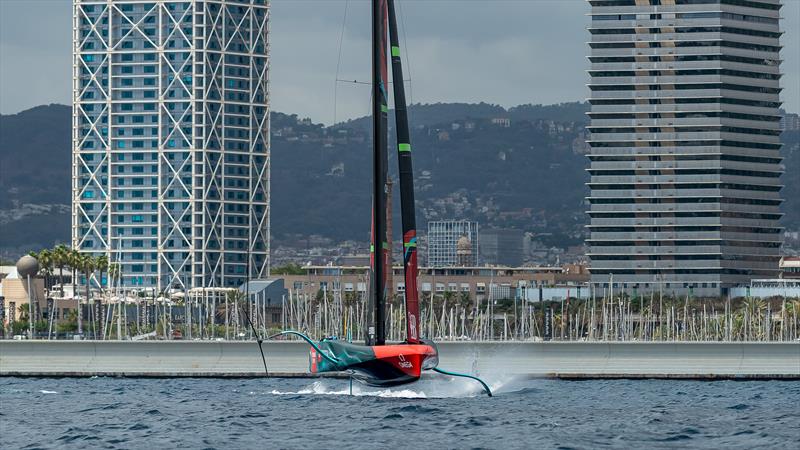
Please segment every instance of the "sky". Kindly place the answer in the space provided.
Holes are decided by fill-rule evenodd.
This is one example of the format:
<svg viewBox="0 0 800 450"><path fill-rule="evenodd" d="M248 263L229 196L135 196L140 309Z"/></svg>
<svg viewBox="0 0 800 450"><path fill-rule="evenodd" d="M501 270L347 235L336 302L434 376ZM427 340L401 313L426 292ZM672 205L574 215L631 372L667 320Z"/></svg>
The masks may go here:
<svg viewBox="0 0 800 450"><path fill-rule="evenodd" d="M487 102L507 107L530 103L548 104L584 100L588 95L586 71L589 34L586 30L589 5L583 0L398 0L398 11L409 101L417 103L452 102ZM271 61L270 74L271 104L274 111L292 113L327 124L369 114L369 87L352 81L369 81L369 2L365 0L273 0L271 10ZM72 79L71 70L71 0L0 0L0 114L12 114L37 105L52 103L70 104ZM782 29L786 32L782 39L783 102L786 110L800 113L800 0L784 0Z"/></svg>

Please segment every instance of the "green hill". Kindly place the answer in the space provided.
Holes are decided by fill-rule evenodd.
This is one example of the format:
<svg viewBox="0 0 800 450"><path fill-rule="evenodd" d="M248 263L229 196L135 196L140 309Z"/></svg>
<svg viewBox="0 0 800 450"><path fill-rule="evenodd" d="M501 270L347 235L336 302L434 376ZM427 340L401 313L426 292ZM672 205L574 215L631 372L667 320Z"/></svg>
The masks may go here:
<svg viewBox="0 0 800 450"><path fill-rule="evenodd" d="M508 109L488 104L438 104L410 106L419 229L424 230L426 221L440 218L473 219L488 227L511 227L539 233L553 233L548 240L563 247L581 242L586 219L584 201L587 163L583 141L586 104L524 105ZM279 247L284 240L316 234L338 241L349 239L366 240L369 232L371 159L369 117L356 119L328 127L289 114L272 113L272 244ZM63 105L46 105L0 118L0 255L11 257L31 249L68 241L70 234L71 108ZM800 230L800 131L784 133L785 228ZM396 180L394 154L390 153L390 167ZM395 231L399 238L399 212L395 213ZM399 211L399 195L395 185L395 211Z"/></svg>

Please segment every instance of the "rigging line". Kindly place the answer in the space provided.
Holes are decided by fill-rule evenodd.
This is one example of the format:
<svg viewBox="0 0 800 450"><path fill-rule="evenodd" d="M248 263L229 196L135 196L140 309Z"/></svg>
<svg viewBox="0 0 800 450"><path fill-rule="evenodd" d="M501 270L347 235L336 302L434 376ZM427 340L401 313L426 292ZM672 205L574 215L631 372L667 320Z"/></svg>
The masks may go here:
<svg viewBox="0 0 800 450"><path fill-rule="evenodd" d="M355 84L366 85L372 86L371 85L373 84L370 82L366 82L355 80L338 79L337 77L336 82ZM412 80L408 79L404 79L404 82L409 82ZM387 83L389 84L393 84L393 82L391 81Z"/></svg>
<svg viewBox="0 0 800 450"><path fill-rule="evenodd" d="M353 84L366 85L371 86L371 82L365 82L356 80L352 80L338 79L337 77L336 82L338 86L338 83L346 83Z"/></svg>
<svg viewBox="0 0 800 450"><path fill-rule="evenodd" d="M262 347L263 341L260 336L260 335L256 330L246 309L241 306L241 301L238 301L240 307L253 333L256 338L259 349L264 367L266 375L269 375L269 373L266 362L264 352ZM249 295L249 279L247 285L247 290L248 294L247 296L248 304L250 300ZM248 266L248 273L250 268Z"/></svg>
<svg viewBox="0 0 800 450"><path fill-rule="evenodd" d="M298 336L308 343L314 350L326 359L335 364L337 364L340 362L338 358L329 355L322 351L312 339L303 333L291 330L287 330L272 335L267 338L269 340L279 336L286 335L294 335Z"/></svg>
<svg viewBox="0 0 800 450"><path fill-rule="evenodd" d="M337 93L341 61L342 55L343 43L343 39L346 27L347 14L349 2L349 0L345 0L345 5L343 18L342 25L340 33L338 55L335 78L336 80L334 88L334 108L333 121L332 125L336 125L337 115Z"/></svg>
<svg viewBox="0 0 800 450"><path fill-rule="evenodd" d="M247 306L250 306L251 271L252 257L251 253L252 247L252 224L250 224L248 232L247 256L246 279L246 292ZM265 370L265 374L269 377L269 373L262 345L263 340L255 328L246 307L241 309L246 319L257 342ZM257 307L256 309L256 315L257 313Z"/></svg>

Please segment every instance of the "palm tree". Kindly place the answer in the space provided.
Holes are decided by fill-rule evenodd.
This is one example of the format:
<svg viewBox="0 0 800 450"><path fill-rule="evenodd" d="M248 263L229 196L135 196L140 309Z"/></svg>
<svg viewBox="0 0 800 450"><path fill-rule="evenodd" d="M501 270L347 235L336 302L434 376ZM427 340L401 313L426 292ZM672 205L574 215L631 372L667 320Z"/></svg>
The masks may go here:
<svg viewBox="0 0 800 450"><path fill-rule="evenodd" d="M52 258L55 266L59 268L59 277L60 297L63 298L64 296L63 283L63 274L64 268L69 262L69 248L62 244L58 244L53 250Z"/></svg>
<svg viewBox="0 0 800 450"><path fill-rule="evenodd" d="M29 255L37 259L39 263L40 269L44 276L45 285L45 289L49 289L49 283L52 272L53 261L51 252L45 248L39 252L31 251L30 250Z"/></svg>
<svg viewBox="0 0 800 450"><path fill-rule="evenodd" d="M96 261L91 255L87 254L79 254L78 265L78 269L81 271L85 278L85 297L88 303L90 293L90 280L92 276L96 269Z"/></svg>
<svg viewBox="0 0 800 450"><path fill-rule="evenodd" d="M101 254L95 258L94 263L95 267L99 272L99 284L102 291L103 288L103 275L109 268L109 263L108 258L106 254ZM106 281L106 286L110 285Z"/></svg>
<svg viewBox="0 0 800 450"><path fill-rule="evenodd" d="M73 296L77 296L76 289L77 279L77 275L80 271L82 267L82 256L80 252L76 249L69 249L68 258L68 265L72 271L72 280Z"/></svg>
<svg viewBox="0 0 800 450"><path fill-rule="evenodd" d="M19 321L23 321L26 322L30 320L30 305L28 304L21 304L17 309L19 314L18 318Z"/></svg>
<svg viewBox="0 0 800 450"><path fill-rule="evenodd" d="M76 285L77 274L81 267L81 254L75 249L69 249L67 255L67 264L72 270L72 286L73 298L77 298ZM83 331L82 323L83 315L82 306L80 298L77 303L78 309L78 334L82 335Z"/></svg>
<svg viewBox="0 0 800 450"><path fill-rule="evenodd" d="M115 280L118 281L121 274L121 271L119 263L110 263L107 268L109 281L108 284L109 286L113 285Z"/></svg>
<svg viewBox="0 0 800 450"><path fill-rule="evenodd" d="M47 296L54 301L51 303L48 301L49 308L50 324L52 330L52 323L55 318L55 313L57 310L57 300L52 299L52 282L53 268L55 261L54 252L47 249L43 249L37 254L34 252L30 252L39 262L41 269L44 274L44 282ZM48 331L48 340L51 334Z"/></svg>
<svg viewBox="0 0 800 450"><path fill-rule="evenodd" d="M91 308L93 304L89 301L90 293L90 280L92 275L96 269L96 259L89 254L82 254L78 253L78 269L80 269L85 278L85 298L87 303ZM94 315L95 324L99 323L99 319L98 315L99 309L95 305L95 317ZM98 328L96 324L93 329L95 340L98 336Z"/></svg>
<svg viewBox="0 0 800 450"><path fill-rule="evenodd" d="M51 251L47 249L44 249L39 252L39 258L40 265L43 269L45 276L45 286L49 292L52 287L52 277L53 273L54 263L53 255Z"/></svg>
<svg viewBox="0 0 800 450"><path fill-rule="evenodd" d="M30 304L21 304L17 309L19 315L17 320L14 320L14 315L12 311L11 321L12 333L15 334L27 334L30 330ZM29 338L33 339L32 334Z"/></svg>

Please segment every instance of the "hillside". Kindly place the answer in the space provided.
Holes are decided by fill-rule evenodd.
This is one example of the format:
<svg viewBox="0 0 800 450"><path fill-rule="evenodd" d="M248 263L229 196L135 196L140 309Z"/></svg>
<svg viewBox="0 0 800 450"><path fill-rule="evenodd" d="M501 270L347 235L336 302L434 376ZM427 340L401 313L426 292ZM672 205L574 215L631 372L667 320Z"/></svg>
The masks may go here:
<svg viewBox="0 0 800 450"><path fill-rule="evenodd" d="M424 230L426 221L441 218L465 218L479 220L482 226L512 227L541 234L545 245L569 246L581 242L585 218L583 201L586 181L583 136L586 104L573 103L557 105L524 105L509 109L487 104L448 104L414 105L410 108L419 229ZM351 239L366 241L369 230L370 196L370 155L369 118L359 118L330 127L277 112L272 114L272 226L274 247L290 244L310 235L319 235L335 242ZM71 109L62 105L48 105L0 117L0 253L7 257L69 239ZM784 227L800 229L800 132L785 133ZM396 171L395 155L390 153L390 170ZM395 211L400 197L395 185ZM397 212L395 231L399 237L399 216Z"/></svg>
<svg viewBox="0 0 800 450"><path fill-rule="evenodd" d="M71 144L71 108L63 105L52 104L37 107L12 115L0 115L0 256L12 258L32 249L67 241L70 234Z"/></svg>
<svg viewBox="0 0 800 450"><path fill-rule="evenodd" d="M58 203L65 204L70 202L71 156L70 152L71 132L71 108L63 105L51 104L30 109L17 114L0 116L0 190L3 194L0 198L0 208L5 209L24 203Z"/></svg>
<svg viewBox="0 0 800 450"><path fill-rule="evenodd" d="M583 210L585 157L573 151L573 142L582 132L585 106L572 104L572 112L561 112L568 122L511 120L510 125L493 123L492 119L509 118L509 112L497 106L438 104L412 107L410 112L419 228L424 229L426 220L445 218L466 218L478 220L482 225L517 227L532 231L542 231L554 224L562 230L561 239L579 242L582 225ZM277 240L284 234L298 234L298 230L339 239L365 239L369 230L370 192L370 146L368 118L357 119L329 128L297 121L293 118L276 114L273 118L272 159L273 193L273 232ZM395 154L390 154L390 175L397 180ZM400 197L395 185L395 200ZM533 112L543 107L529 107Z"/></svg>

